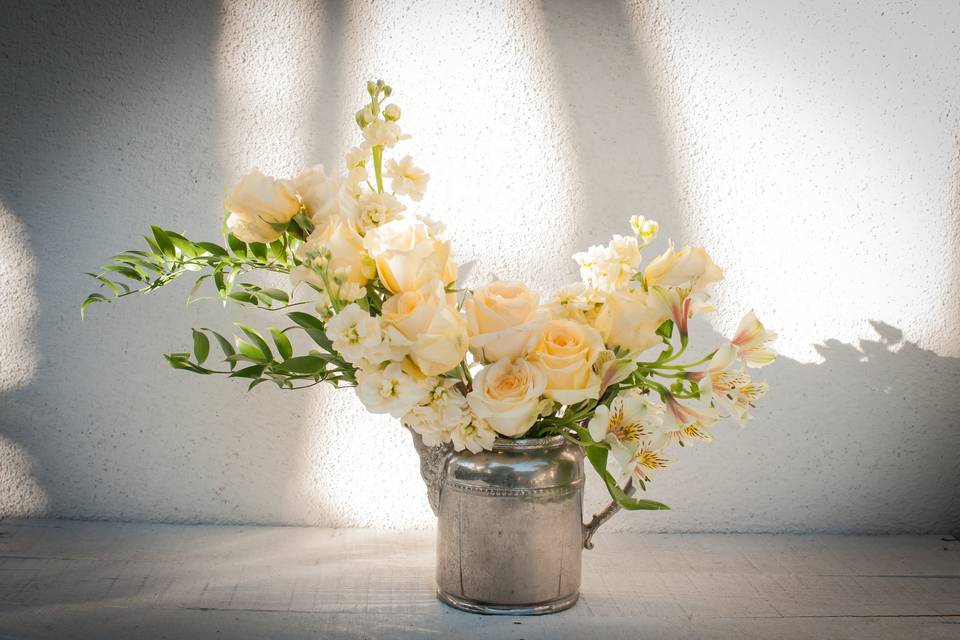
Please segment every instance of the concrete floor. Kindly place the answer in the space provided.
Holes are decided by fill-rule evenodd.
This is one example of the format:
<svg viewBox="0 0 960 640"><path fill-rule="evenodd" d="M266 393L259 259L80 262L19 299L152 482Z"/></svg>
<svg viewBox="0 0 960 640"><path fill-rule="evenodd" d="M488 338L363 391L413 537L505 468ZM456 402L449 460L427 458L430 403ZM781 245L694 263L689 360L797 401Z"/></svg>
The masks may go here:
<svg viewBox="0 0 960 640"><path fill-rule="evenodd" d="M953 537L929 536L665 535L599 534L595 550L585 554L582 600L568 612L536 618L474 616L447 608L433 597L433 533L291 528L183 526L52 521L0 521L0 639L67 638L127 639L183 638L385 638L637 639L642 638L842 638L847 639L960 638L960 543Z"/></svg>

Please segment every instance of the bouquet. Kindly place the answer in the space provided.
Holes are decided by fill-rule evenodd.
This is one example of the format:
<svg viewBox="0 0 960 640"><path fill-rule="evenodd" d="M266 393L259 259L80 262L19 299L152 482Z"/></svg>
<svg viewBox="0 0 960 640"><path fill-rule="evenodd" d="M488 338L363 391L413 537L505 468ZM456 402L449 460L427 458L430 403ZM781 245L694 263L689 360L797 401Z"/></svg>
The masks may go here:
<svg viewBox="0 0 960 640"><path fill-rule="evenodd" d="M249 390L267 381L291 391L326 382L338 387L352 387L369 412L392 415L421 437L423 444L478 452L492 447L496 438L562 437L579 446L604 481L616 505L630 509L661 509L666 505L632 496L666 466L673 451L695 441L710 441L712 425L724 417L743 422L768 385L753 381L749 370L772 362L774 337L750 311L733 336L702 357L686 362L691 317L712 311L708 290L723 275L702 247L667 248L641 268L642 254L658 233L658 223L635 215L629 220L632 232L573 256L583 278L545 299L518 281L495 281L469 290L460 286L443 225L425 216L410 214L408 204L422 201L430 175L396 151L409 137L400 128L401 109L390 100L393 88L378 80L367 84L368 102L354 116L363 139L346 153L343 170L328 172L318 165L287 181L253 171L242 178L225 200L225 243L193 242L181 234L154 226L145 249L121 252L94 277L102 289L85 298L82 307L156 289L188 273L197 276L188 300L206 283L222 303L286 312L292 325L263 332L241 323L233 340L211 329L194 329L192 351L164 355L172 367L194 373L247 379ZM259 286L246 278L254 270L289 274L289 290ZM302 330L316 347L296 355L290 334ZM223 354L223 366L210 366L211 337Z"/></svg>

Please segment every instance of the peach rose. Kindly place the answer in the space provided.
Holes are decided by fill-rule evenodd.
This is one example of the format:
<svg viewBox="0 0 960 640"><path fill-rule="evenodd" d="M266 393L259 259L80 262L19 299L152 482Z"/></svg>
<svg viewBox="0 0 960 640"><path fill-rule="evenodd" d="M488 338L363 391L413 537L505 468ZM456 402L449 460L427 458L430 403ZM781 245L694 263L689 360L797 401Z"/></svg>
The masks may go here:
<svg viewBox="0 0 960 640"><path fill-rule="evenodd" d="M553 319L544 325L539 341L529 359L536 363L544 372L547 380L545 396L563 404L570 405L589 398L595 399L599 397L601 379L593 370L593 366L601 352L605 349L603 340L598 332L590 326L569 320Z"/></svg>
<svg viewBox="0 0 960 640"><path fill-rule="evenodd" d="M483 368L474 378L473 389L467 396L468 403L478 417L487 421L493 429L502 435L510 437L520 436L530 428L538 417L541 405L541 397L546 386L546 376L539 367L523 359L511 360L504 359Z"/></svg>

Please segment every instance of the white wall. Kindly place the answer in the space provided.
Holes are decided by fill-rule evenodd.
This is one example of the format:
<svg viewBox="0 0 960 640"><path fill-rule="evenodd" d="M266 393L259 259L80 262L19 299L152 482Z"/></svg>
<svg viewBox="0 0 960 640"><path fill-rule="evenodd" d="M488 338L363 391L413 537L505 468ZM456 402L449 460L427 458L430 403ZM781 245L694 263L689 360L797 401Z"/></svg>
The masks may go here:
<svg viewBox="0 0 960 640"><path fill-rule="evenodd" d="M366 3L286 1L199 6L195 3L12 3L0 27L0 426L0 514L139 520L313 524L331 526L432 527L409 437L393 420L367 415L350 393L319 389L297 395L170 371L158 354L188 347L190 326L228 327L235 316L212 305L183 308L184 287L95 309L82 324L76 308L91 285L84 276L116 251L132 247L151 221L199 237L217 237L223 192L252 165L283 175L315 162L334 163L355 132L349 122L367 77L384 77L396 88L411 152L433 177L422 210L447 222L462 261L477 260L476 275L522 279L545 292L577 276L570 253L622 231L631 212L656 217L674 240L704 244L727 272L713 326L700 326L705 347L751 306L781 334L782 360L764 371L773 389L749 428L719 427L715 444L689 448L651 487L652 496L674 505L673 512L619 515L615 526L638 530L952 531L960 522L960 337L960 126L960 13L955 2L798 2L776 9L768 2L577 3L425 2ZM282 323L276 316L245 315L259 326ZM588 506L601 504L602 488L592 485Z"/></svg>

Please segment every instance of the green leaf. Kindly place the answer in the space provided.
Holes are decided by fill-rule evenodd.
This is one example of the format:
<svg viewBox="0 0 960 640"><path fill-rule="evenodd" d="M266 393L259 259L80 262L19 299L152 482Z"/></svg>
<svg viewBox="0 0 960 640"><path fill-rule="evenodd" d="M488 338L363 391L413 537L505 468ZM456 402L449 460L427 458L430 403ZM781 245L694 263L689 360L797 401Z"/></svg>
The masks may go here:
<svg viewBox="0 0 960 640"><path fill-rule="evenodd" d="M235 361L230 359L236 352L232 344L222 335L210 329L202 329L212 334L215 338L229 363L232 370L235 366Z"/></svg>
<svg viewBox="0 0 960 640"><path fill-rule="evenodd" d="M263 353L264 359L268 361L272 359L272 353L268 344L258 332L252 328L242 323L234 323L236 327L240 328L259 350Z"/></svg>
<svg viewBox="0 0 960 640"><path fill-rule="evenodd" d="M209 353L210 344L208 339L205 334L194 329L193 331L193 349L197 364L203 364Z"/></svg>
<svg viewBox="0 0 960 640"><path fill-rule="evenodd" d="M667 339L670 339L672 335L674 326L673 320L668 319L661 324L655 333Z"/></svg>
<svg viewBox="0 0 960 640"><path fill-rule="evenodd" d="M148 236L144 236L144 240L146 241L150 248L152 253L145 257L155 258L159 260L162 255L162 251L154 238Z"/></svg>
<svg viewBox="0 0 960 640"><path fill-rule="evenodd" d="M606 468L609 450L605 446L597 445L592 445L584 448L587 457L596 471L604 481L611 496L618 505L627 510L669 510L668 506L662 503L650 500L637 499L627 495Z"/></svg>
<svg viewBox="0 0 960 640"><path fill-rule="evenodd" d="M248 245L250 252L257 258L263 262L267 262L267 245L263 243L255 242Z"/></svg>
<svg viewBox="0 0 960 640"><path fill-rule="evenodd" d="M263 362L267 360L257 346L240 338L235 338L236 346L242 356L244 356L249 359L258 362Z"/></svg>
<svg viewBox="0 0 960 640"><path fill-rule="evenodd" d="M85 299L81 305L81 319L83 319L85 314L86 309L92 304L96 302L110 302L110 300L104 296L100 294L96 293L92 293Z"/></svg>
<svg viewBox="0 0 960 640"><path fill-rule="evenodd" d="M99 281L103 284L107 286L112 292L114 296L119 295L120 289L118 285L110 280L101 275L96 274L88 272L84 273L90 276Z"/></svg>
<svg viewBox="0 0 960 640"><path fill-rule="evenodd" d="M320 346L330 353L335 353L331 341L326 337L324 323L318 318L307 313L301 312L292 312L287 314L290 319L306 331L307 334Z"/></svg>
<svg viewBox="0 0 960 640"><path fill-rule="evenodd" d="M234 292L227 294L226 297L236 302L251 304L255 306L259 306L258 298L254 295L246 292Z"/></svg>
<svg viewBox="0 0 960 640"><path fill-rule="evenodd" d="M327 361L323 358L316 356L309 355L290 358L275 366L277 370L289 373L308 375L315 375L326 371Z"/></svg>
<svg viewBox="0 0 960 640"><path fill-rule="evenodd" d="M102 268L109 271L118 273L130 279L137 281L144 281L146 277L129 266L121 265L107 265Z"/></svg>
<svg viewBox="0 0 960 640"><path fill-rule="evenodd" d="M227 237L228 246L233 253L239 257L246 257L248 253L247 245L232 234L228 234Z"/></svg>
<svg viewBox="0 0 960 640"><path fill-rule="evenodd" d="M266 366L265 364L257 364L233 372L229 377L247 378L251 378L255 379L261 376Z"/></svg>
<svg viewBox="0 0 960 640"><path fill-rule="evenodd" d="M196 245L211 254L218 257L227 257L229 254L225 249L214 243L208 242L197 242Z"/></svg>
<svg viewBox="0 0 960 640"><path fill-rule="evenodd" d="M187 296L188 304L192 300L193 296L198 290L202 284L204 280L210 277L210 274L203 274L197 278L195 282Z"/></svg>
<svg viewBox="0 0 960 640"><path fill-rule="evenodd" d="M288 294L284 291L279 289L271 288L270 288L260 290L265 295L271 298L284 304L289 304L289 298Z"/></svg>
<svg viewBox="0 0 960 640"><path fill-rule="evenodd" d="M170 238L164 230L152 224L151 228L157 246L163 255L169 258L174 258L176 255L174 245Z"/></svg>
<svg viewBox="0 0 960 640"><path fill-rule="evenodd" d="M291 358L293 351L291 343L282 330L275 328L270 328L270 332L277 347L278 353L282 359L287 360Z"/></svg>
<svg viewBox="0 0 960 640"><path fill-rule="evenodd" d="M177 369L190 371L202 375L209 375L213 372L209 370L194 364L189 361L189 354L183 353L176 353L172 354L163 354L163 356L173 368Z"/></svg>

